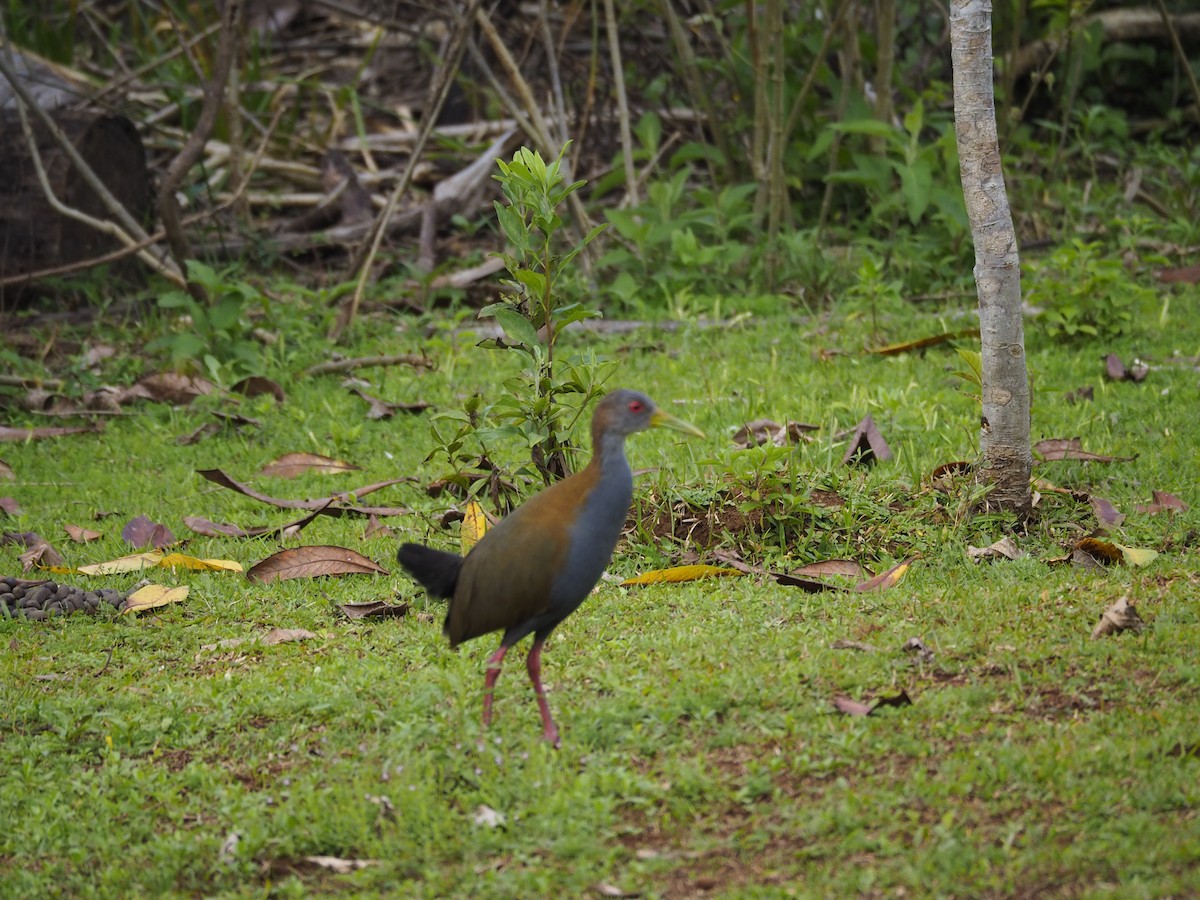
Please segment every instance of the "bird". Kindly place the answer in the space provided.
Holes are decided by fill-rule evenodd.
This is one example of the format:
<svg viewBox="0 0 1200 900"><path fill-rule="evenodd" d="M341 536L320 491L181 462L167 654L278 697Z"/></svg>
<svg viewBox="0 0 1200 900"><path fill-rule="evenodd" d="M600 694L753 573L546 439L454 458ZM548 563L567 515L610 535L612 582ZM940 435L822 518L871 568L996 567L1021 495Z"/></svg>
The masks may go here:
<svg viewBox="0 0 1200 900"><path fill-rule="evenodd" d="M526 670L533 686L542 721L544 739L557 749L561 743L541 679L541 652L546 639L588 596L610 561L631 505L633 486L632 471L625 453L625 440L631 434L659 426L704 438L700 429L661 410L646 394L625 388L609 392L595 407L591 423L593 454L586 468L538 493L489 529L465 556L405 542L398 550L398 562L432 597L450 600L443 630L453 648L466 641L502 630L500 646L486 660L482 723L484 731L491 725L493 693L507 651L532 633L533 643L526 658Z"/></svg>

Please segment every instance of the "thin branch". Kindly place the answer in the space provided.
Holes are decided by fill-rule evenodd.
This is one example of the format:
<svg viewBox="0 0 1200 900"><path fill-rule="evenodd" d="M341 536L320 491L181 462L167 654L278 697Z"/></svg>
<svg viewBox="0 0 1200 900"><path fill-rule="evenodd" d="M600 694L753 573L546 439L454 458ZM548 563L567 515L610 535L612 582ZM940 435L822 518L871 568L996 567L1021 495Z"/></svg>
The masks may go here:
<svg viewBox="0 0 1200 900"><path fill-rule="evenodd" d="M1182 45L1178 31L1166 6L1164 0L1155 0L1164 25L1169 35L1180 66L1185 73L1191 88L1198 110L1200 110L1200 87L1187 54Z"/></svg>

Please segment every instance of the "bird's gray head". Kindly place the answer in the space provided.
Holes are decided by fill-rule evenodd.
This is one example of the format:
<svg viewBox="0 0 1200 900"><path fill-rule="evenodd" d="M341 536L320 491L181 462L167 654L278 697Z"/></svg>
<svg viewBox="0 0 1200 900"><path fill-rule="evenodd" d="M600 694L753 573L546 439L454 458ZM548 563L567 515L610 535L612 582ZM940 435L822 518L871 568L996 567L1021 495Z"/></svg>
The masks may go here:
<svg viewBox="0 0 1200 900"><path fill-rule="evenodd" d="M597 406L592 419L593 444L599 446L604 435L614 435L622 437L654 427L665 427L702 437L703 433L693 426L670 415L658 408L651 398L640 392L627 389L618 389L606 395Z"/></svg>

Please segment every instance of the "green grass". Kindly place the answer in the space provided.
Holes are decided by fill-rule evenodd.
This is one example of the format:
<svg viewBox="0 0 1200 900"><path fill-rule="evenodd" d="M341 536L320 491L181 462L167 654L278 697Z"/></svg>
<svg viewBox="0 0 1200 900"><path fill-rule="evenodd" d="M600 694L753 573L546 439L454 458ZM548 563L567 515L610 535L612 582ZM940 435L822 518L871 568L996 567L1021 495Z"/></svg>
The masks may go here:
<svg viewBox="0 0 1200 900"><path fill-rule="evenodd" d="M649 525L673 517L761 510L756 527L709 540L776 569L848 554L876 572L917 551L923 556L889 592L810 594L749 578L627 590L606 582L551 638L544 666L564 748L545 747L519 653L498 684L496 724L478 747L483 664L493 636L450 652L440 632L442 611L401 574L257 586L229 574L169 574L155 580L191 585L186 602L134 619L109 613L32 623L0 619L0 896L304 896L324 891L386 896L572 896L606 883L648 896L1053 895L1185 896L1200 892L1200 616L1197 556L1196 372L1170 355L1196 356L1200 330L1188 319L1108 345L1053 346L1031 334L1035 438L1081 436L1087 449L1137 459L1108 466L1058 461L1034 472L1060 486L1092 489L1130 515L1115 540L1164 552L1151 566L1091 572L1046 562L1096 525L1087 504L1047 492L1022 545L1031 555L1014 563L971 564L964 549L1002 537L1005 519L967 515L969 487L947 496L920 484L938 463L975 457L978 407L951 375L959 361L946 349L885 359L850 352L818 362L816 350L861 348L865 325L773 319L733 327L563 341L618 363L610 385L639 386L710 435L704 442L655 432L630 439L633 466L658 468L638 480L638 526L619 547L610 571L623 576L668 563L682 548ZM450 499L426 497L423 485L446 472L422 415L371 423L338 378L292 379L321 349L300 337L273 361L289 400L242 403L263 429L177 446L222 400L179 411L152 404L90 436L2 448L18 478L5 489L25 510L7 529L42 532L76 565L125 554L119 526L142 512L185 536L185 514L251 525L295 518L201 481L194 469L218 467L272 495L306 497L408 474L417 478L372 496L372 502L409 505L417 514L388 521L397 535L363 540L363 520L322 518L285 543L350 545L390 568L401 538L455 547L458 535L437 525ZM372 392L392 400L425 399L451 410L473 391L493 392L512 360L380 319L363 326L356 352L429 350L437 371L371 370ZM794 450L734 450L728 435L745 420L763 416L820 423L817 441ZM343 479L254 480L261 464L296 449L323 452L364 467ZM845 469L834 435L871 412L897 456L869 471ZM1151 625L1141 633L1089 640L1102 609L1127 593ZM414 607L402 620L347 622L321 592L338 602L404 597ZM253 564L280 544L192 537L186 552ZM836 713L834 696L866 698L902 688L915 702L862 719ZM1143 385L1103 381L1102 354L1148 357L1157 367ZM260 634L273 626L310 629L317 637L296 644L203 649L221 639ZM1194 510L1171 519L1134 513L1155 488L1179 494ZM334 875L303 864L309 854L376 861L353 875ZM69 545L60 529L70 521L95 527L107 537L88 546ZM502 829L472 823L480 804L504 814ZM1063 393L1090 382L1094 402L1067 406ZM845 504L834 510L811 500L812 488L838 492ZM935 653L926 663L901 648L916 636ZM4 574L19 573L18 549L4 546ZM942 330L928 318L904 325L917 336ZM868 642L876 652L832 649L836 640ZM132 586L134 575L70 583Z"/></svg>

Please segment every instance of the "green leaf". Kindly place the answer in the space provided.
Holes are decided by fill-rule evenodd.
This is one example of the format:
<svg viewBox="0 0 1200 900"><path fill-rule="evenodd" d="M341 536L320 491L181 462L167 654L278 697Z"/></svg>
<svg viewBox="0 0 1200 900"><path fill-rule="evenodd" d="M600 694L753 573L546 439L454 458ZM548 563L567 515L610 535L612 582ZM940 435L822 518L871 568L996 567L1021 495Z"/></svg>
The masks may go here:
<svg viewBox="0 0 1200 900"><path fill-rule="evenodd" d="M540 344L537 333L532 324L527 318L509 308L504 308L495 311L495 317L507 337L514 342L531 350Z"/></svg>

